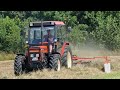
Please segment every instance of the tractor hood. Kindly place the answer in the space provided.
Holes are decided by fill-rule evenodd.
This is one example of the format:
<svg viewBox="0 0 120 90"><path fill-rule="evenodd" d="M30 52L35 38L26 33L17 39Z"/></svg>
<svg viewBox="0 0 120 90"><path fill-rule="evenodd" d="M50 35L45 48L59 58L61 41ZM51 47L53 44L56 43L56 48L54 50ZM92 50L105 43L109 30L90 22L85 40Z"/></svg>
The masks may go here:
<svg viewBox="0 0 120 90"><path fill-rule="evenodd" d="M40 52L44 53L48 53L48 46L47 45L45 46L31 46L29 49L29 53L42 53Z"/></svg>

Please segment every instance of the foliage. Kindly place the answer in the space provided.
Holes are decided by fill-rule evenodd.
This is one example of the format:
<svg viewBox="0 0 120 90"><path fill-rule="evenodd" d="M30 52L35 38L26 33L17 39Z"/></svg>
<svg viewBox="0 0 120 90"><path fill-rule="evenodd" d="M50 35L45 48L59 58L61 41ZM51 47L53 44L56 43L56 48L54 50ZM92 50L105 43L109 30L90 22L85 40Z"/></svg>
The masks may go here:
<svg viewBox="0 0 120 90"><path fill-rule="evenodd" d="M68 40L73 43L76 44L84 43L90 41L88 40L92 40L100 47L104 47L110 50L119 50L120 48L120 12L118 11L0 11L0 51L10 52L14 52L15 53L20 52L20 50L24 50L25 40L25 33L27 29L24 27L27 27L29 22L32 21L38 21L42 19L45 20L57 20L65 22L67 26L71 26L73 29L73 30L69 35Z"/></svg>

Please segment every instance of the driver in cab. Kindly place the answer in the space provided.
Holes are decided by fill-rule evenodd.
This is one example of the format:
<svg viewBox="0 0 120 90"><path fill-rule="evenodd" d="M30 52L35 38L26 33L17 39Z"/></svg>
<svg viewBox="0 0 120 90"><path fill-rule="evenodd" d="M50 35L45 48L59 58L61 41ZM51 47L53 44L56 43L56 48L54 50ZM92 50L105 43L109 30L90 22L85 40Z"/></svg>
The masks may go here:
<svg viewBox="0 0 120 90"><path fill-rule="evenodd" d="M44 41L47 42L48 42L49 48L50 53L49 51L50 55L52 52L52 46L54 37L51 33L51 30L47 30L47 35L44 35Z"/></svg>

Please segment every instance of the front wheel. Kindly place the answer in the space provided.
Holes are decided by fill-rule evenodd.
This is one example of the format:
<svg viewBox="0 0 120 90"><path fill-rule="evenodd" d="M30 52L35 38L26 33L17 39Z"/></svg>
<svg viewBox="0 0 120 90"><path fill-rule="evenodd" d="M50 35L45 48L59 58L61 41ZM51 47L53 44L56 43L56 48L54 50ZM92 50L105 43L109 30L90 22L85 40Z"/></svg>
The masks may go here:
<svg viewBox="0 0 120 90"><path fill-rule="evenodd" d="M16 56L14 63L14 74L17 76L23 74L24 69L25 71L25 66L24 61L25 57L20 55L21 56Z"/></svg>
<svg viewBox="0 0 120 90"><path fill-rule="evenodd" d="M50 69L54 69L56 71L60 71L61 67L61 63L60 56L59 54L54 54L50 56L49 59L49 67Z"/></svg>

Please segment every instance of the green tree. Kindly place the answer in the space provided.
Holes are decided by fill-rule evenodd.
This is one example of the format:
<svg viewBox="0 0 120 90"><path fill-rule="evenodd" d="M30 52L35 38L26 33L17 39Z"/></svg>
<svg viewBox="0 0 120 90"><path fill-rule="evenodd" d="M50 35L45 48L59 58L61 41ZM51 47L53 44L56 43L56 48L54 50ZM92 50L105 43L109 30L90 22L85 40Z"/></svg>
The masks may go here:
<svg viewBox="0 0 120 90"><path fill-rule="evenodd" d="M19 47L17 46L19 46L20 38L20 29L16 24L14 20L9 18L10 17L5 17L7 18L2 19L4 18L1 19L0 17L0 37L1 35L0 42L1 40L0 44L1 42L0 48L1 50L9 52L13 51L14 52L18 52L19 51Z"/></svg>

